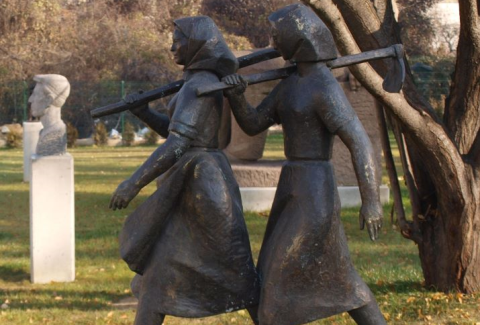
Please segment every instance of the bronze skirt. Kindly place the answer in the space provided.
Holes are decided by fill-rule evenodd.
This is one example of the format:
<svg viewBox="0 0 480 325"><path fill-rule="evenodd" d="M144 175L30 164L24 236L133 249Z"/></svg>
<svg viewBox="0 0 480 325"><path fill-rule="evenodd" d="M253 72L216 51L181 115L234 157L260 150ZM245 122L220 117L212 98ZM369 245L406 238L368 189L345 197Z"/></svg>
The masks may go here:
<svg viewBox="0 0 480 325"><path fill-rule="evenodd" d="M261 282L261 297L259 309L259 317L262 325L289 325L302 324L361 307L371 301L371 292L355 270L351 262L345 234L340 219L340 203L332 166L329 161L287 161L283 166L259 259L258 266Z"/></svg>
<svg viewBox="0 0 480 325"><path fill-rule="evenodd" d="M163 176L157 191L141 205L127 218L120 239L122 256L133 270L140 274L133 283L133 288L139 299L139 312L143 312L142 302L149 306L149 312L185 317L203 317L241 309L258 304L259 290L258 276L253 263L247 229L243 217L240 193L227 159L221 151L202 149L191 149Z"/></svg>

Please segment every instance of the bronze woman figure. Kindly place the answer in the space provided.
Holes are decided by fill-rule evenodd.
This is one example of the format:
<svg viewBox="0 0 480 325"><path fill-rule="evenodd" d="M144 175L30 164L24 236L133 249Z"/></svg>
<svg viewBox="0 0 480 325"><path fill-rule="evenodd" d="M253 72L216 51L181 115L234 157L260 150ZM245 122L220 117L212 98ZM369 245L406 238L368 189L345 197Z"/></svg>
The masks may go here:
<svg viewBox="0 0 480 325"><path fill-rule="evenodd" d="M256 109L250 106L243 95L246 85L240 76L234 75L224 78L225 83L238 86L225 91L238 122L246 133L254 135L279 122L283 126L286 161L283 167L261 250L258 266L261 283L259 319L261 325L289 325L302 324L343 312L348 311L358 324L386 324L373 296L352 265L349 254L346 237L340 219L340 203L331 160L334 135L338 135L350 150L359 184L363 204L360 213L361 228L366 223L371 239L375 240L381 227L382 209L380 202L372 146L359 120L338 83L324 62L337 57L332 34L319 18L307 7L297 4L284 8L270 15L273 42L284 58L297 65L297 71L281 82Z"/></svg>
<svg viewBox="0 0 480 325"><path fill-rule="evenodd" d="M169 118L145 107L132 112L161 134L169 137L131 177L119 185L112 198L111 209L124 208L143 187L160 175L162 179L156 192L143 203L127 218L120 237L121 255L131 269L138 273L132 283L132 289L139 299L135 325L160 325L166 314L183 317L203 317L251 307L258 304L259 286L257 274L253 263L248 235L243 215L239 189L225 155L219 150L217 139L223 104L222 92L199 98L194 91L200 85L217 81L222 77L236 71L237 62L213 21L207 17L190 17L176 20L172 49L177 64L184 65L184 85L169 104Z"/></svg>

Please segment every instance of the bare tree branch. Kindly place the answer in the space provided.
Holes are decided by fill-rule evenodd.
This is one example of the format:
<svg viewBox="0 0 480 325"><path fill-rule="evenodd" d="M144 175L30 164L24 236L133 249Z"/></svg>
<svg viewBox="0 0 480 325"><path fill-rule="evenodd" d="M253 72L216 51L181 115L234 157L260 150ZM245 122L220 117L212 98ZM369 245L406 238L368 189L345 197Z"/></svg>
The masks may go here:
<svg viewBox="0 0 480 325"><path fill-rule="evenodd" d="M406 238L414 241L418 244L422 239L418 227L415 227L413 223L408 221L406 217L401 194L400 185L398 181L398 175L396 170L389 140L385 114L382 106L377 102L376 106L378 111L380 131L381 133L381 142L388 174L393 195L394 202L393 206L395 210L401 234Z"/></svg>
<svg viewBox="0 0 480 325"><path fill-rule="evenodd" d="M480 59L480 29L477 2L474 0L460 0L459 4L461 24L457 53L455 72L452 82L449 96L446 101L444 119L445 124L452 138L458 147L461 154L466 155L471 152L471 148L480 129L480 120L478 117L478 104L480 101L480 82L478 79L480 72L480 67L478 63Z"/></svg>
<svg viewBox="0 0 480 325"><path fill-rule="evenodd" d="M469 159L472 163L475 168L479 169L480 167L480 131L477 135L475 140L471 148L470 152L468 156Z"/></svg>

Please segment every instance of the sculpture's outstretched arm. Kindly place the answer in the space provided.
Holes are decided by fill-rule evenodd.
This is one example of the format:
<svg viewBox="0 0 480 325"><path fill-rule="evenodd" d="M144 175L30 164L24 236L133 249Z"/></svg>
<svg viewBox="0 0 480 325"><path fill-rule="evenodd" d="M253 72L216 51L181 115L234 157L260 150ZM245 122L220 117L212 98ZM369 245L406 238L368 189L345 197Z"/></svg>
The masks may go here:
<svg viewBox="0 0 480 325"><path fill-rule="evenodd" d="M147 103L146 105L134 108L129 111L133 114L157 133L166 139L168 136L169 119L167 115L161 113L151 109ZM131 104L136 102L141 94L131 94L129 95L123 100L127 103Z"/></svg>
<svg viewBox="0 0 480 325"><path fill-rule="evenodd" d="M280 122L275 112L276 104L276 97L277 87L267 96L257 108L252 107L246 100L244 94L247 84L241 76L236 74L225 77L223 80L226 84L237 85L230 89L224 90L224 94L227 98L229 102L237 122L245 133L251 136L258 134L267 129L274 124Z"/></svg>
<svg viewBox="0 0 480 325"><path fill-rule="evenodd" d="M191 139L172 131L169 135L165 143L158 147L139 169L136 170L132 176L120 184L113 195L110 204L110 208L114 210L119 209L126 208L131 200L138 194L140 190L171 167L190 146Z"/></svg>
<svg viewBox="0 0 480 325"><path fill-rule="evenodd" d="M147 125L154 131L164 138L167 138L169 134L168 128L169 126L169 120L168 116L152 109L147 106L139 109L131 110L134 115Z"/></svg>
<svg viewBox="0 0 480 325"><path fill-rule="evenodd" d="M169 134L165 143L156 149L152 154L143 164L131 177L120 184L111 199L110 206L113 210L126 208L131 200L138 194L141 189L170 168L179 160L188 149L193 140L197 137L199 131L203 126L210 110L215 104L215 98L212 96L197 97L194 91L196 85L190 85L186 83L182 92L182 96L178 98L176 105L176 109L169 127Z"/></svg>

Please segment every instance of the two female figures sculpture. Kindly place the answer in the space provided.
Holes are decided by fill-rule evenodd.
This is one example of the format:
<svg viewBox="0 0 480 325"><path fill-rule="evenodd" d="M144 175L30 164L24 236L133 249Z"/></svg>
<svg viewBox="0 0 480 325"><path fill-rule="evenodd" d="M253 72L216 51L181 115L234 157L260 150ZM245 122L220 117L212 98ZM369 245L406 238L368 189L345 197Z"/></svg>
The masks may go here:
<svg viewBox="0 0 480 325"><path fill-rule="evenodd" d="M340 219L340 204L330 160L334 135L338 135L350 150L360 188L363 203L360 213L362 227L366 223L371 239L375 240L381 225L382 211L371 144L362 126L340 87L324 62L337 56L331 33L316 15L305 6L296 4L279 10L270 16L273 43L284 58L297 65L297 71L278 85L257 108L250 107L243 94L247 86L241 77L233 74L237 67L236 61L212 20L207 17L193 17L176 20L172 49L176 63L184 66L184 86L169 104L170 119L144 106L132 112L167 139L135 173L118 187L110 204L112 209L125 208L143 187L162 174L162 180L157 190L127 218L120 239L122 257L137 274L132 285L139 302L135 325L161 325L164 316L201 317L247 308L255 324L266 325L290 325L301 324L347 311L358 324L386 324L372 294L353 267ZM221 78L235 87L225 92L239 125L249 134L259 133L275 123L281 123L284 131L286 162L283 167L256 269L254 266L247 231L243 218L239 189L227 160L218 147L217 137L222 109L223 94L219 92L197 98L195 91L202 84L215 82Z"/></svg>

